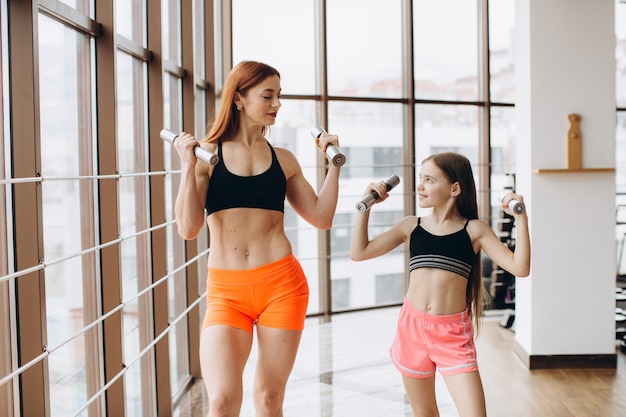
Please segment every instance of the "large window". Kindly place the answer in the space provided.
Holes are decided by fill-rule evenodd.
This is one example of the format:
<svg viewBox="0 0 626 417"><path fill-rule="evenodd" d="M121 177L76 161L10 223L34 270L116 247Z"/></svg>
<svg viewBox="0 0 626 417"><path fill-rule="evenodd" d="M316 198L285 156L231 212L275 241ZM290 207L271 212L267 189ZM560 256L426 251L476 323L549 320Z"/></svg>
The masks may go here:
<svg viewBox="0 0 626 417"><path fill-rule="evenodd" d="M331 238L331 280L351 278L338 289L349 285L350 298L343 303L335 302L335 306L345 310L380 305L376 284L378 275L394 273L398 281L397 285L404 287L404 272L405 268L404 247L400 247L390 255L362 262L353 262L348 257L350 237L356 214L356 203L361 200L368 183L386 179L392 175L396 175L401 179L401 183L384 203L373 206L370 221L370 234L371 238L390 227L402 217L405 196L402 191L402 181L406 179L402 156L403 142L402 114L403 106L398 103L342 101L331 101L328 105L329 126L340 135L340 143L350 150L350 158L344 166L349 167L349 175L340 177L340 195L332 231ZM388 298L383 298L385 304L402 303L401 295L391 302Z"/></svg>
<svg viewBox="0 0 626 417"><path fill-rule="evenodd" d="M318 90L316 84L316 21L315 0L275 0L269 3L252 0L232 0L232 34L233 38L232 59L234 63L246 60L254 60L264 62L275 67L281 74L283 94L315 94Z"/></svg>
<svg viewBox="0 0 626 417"><path fill-rule="evenodd" d="M490 202L492 217L492 225L499 221L494 217L499 216L500 197L510 190L516 190L515 177L516 121L514 105L515 100L514 67L514 56L513 43L515 18L514 13L514 2L507 0L495 0L489 2L489 92L491 100L495 105L488 109L490 138L488 147L490 160L482 163L488 162L490 170L489 185L490 197L484 200Z"/></svg>
<svg viewBox="0 0 626 417"><path fill-rule="evenodd" d="M127 401L129 412L137 414L144 414L153 408L153 384L148 383L154 378L150 355L140 355L141 351L153 340L151 312L153 308L151 293L143 291L151 284L151 274L149 260L150 243L149 235L141 232L148 228L148 195L147 158L145 64L138 60L122 52L118 52L117 61L117 100L116 107L118 111L117 147L118 169L122 175L119 181L120 198L119 203L121 237L122 277L123 323L124 355L126 361L133 364L126 373Z"/></svg>
<svg viewBox="0 0 626 417"><path fill-rule="evenodd" d="M174 218L174 204L180 180L180 157L170 144L163 142L164 167L167 173L165 177L165 218L167 222L166 237L167 270L170 275L167 281L168 291L168 318L172 326L169 337L171 390L175 393L182 388L189 377L188 322L183 313L187 306L186 295L185 271L182 267L185 263L185 250L184 243L178 236ZM164 108L163 127L173 132L183 131L183 86L181 74L175 70L182 66L181 23L181 4L176 1L171 0L162 2L163 7L162 26L163 53L164 61L171 70L163 73L163 94Z"/></svg>
<svg viewBox="0 0 626 417"><path fill-rule="evenodd" d="M477 43L479 27L477 18L478 12L478 1L450 0L434 2L427 0L413 0L414 55L415 59L415 96L419 99L430 99L454 101L474 101L479 98L478 69L478 47Z"/></svg>
<svg viewBox="0 0 626 417"><path fill-rule="evenodd" d="M93 179L95 156L94 152L91 72L93 56L91 39L40 14L38 23L40 31L47 35L39 38L39 61L41 156L43 233L46 270L46 307L48 346L52 352L49 357L51 415L66 415L71 413L76 402L84 402L100 388L100 368L93 365L101 362L98 346L101 342L99 327L83 330L88 325L98 318L100 293L97 264L99 258L90 250L96 242L94 198L97 187Z"/></svg>
<svg viewBox="0 0 626 417"><path fill-rule="evenodd" d="M490 2L489 18L497 24L489 26L490 47L484 48L478 40L486 37L481 9L487 3L458 0L439 3L417 0L410 2L413 14L411 28L402 15L409 5L402 1L385 2L354 0L319 2L275 2L270 5L248 0L233 0L233 64L245 59L263 60L281 71L284 100L277 124L281 129L280 135L271 135L274 146L306 134L307 124L324 119L328 130L340 135L340 145L347 157L340 179L340 196L333 227L329 233L330 249L321 243L317 232L304 223L302 233L310 235L308 239L298 238L296 248L306 253L305 262L315 258L307 271L313 294L309 314L402 302L402 296L378 296L379 276L397 280L402 288L406 277L406 247L399 248L388 257L357 263L348 258L350 231L354 220L355 206L368 183L398 175L402 182L384 204L373 209L370 236L390 227L403 216L417 212L414 186L421 159L436 151L455 150L467 155L474 165L485 214L489 212L491 203L487 188L492 182L500 184L510 178L505 171L514 171L512 112L507 110L513 103L513 64L511 47L514 2L505 0ZM315 187L324 167L306 141L299 143L296 154ZM257 22L273 22L279 10L283 25L271 25L251 38L246 30ZM492 71L488 80L495 85L491 90L479 80L484 79L479 63L488 52L494 57L483 71ZM489 125L484 125L483 111L501 118L493 138ZM282 48L275 48L275 41L286 29L295 41ZM498 148L492 155L480 151L495 140ZM488 92L500 107L484 108ZM318 293L329 290L333 296L326 300L317 299ZM499 167L498 174L491 174L487 168L493 162ZM318 268L330 254L330 268ZM412 52L413 63L402 53L409 48ZM414 91L409 91L408 79L413 79ZM312 98L320 104L304 107ZM349 300L338 301L339 294L346 294ZM496 176L481 181L487 174ZM412 67L415 73L406 75Z"/></svg>
<svg viewBox="0 0 626 417"><path fill-rule="evenodd" d="M489 0L489 24L488 28L489 40L489 68L490 72L489 77L490 82L489 86L491 102L513 104L515 101L515 94L514 73L515 67L513 43L514 39L515 9L515 1L509 0Z"/></svg>
<svg viewBox="0 0 626 417"><path fill-rule="evenodd" d="M207 16L202 2L163 1L160 14L145 0L97 2L86 0L60 2L52 1L23 3L0 1L3 93L2 176L0 195L0 328L5 336L0 343L0 414L53 416L152 415L173 408L174 398L198 372L197 344L189 339L198 333L202 296L199 289L206 276L207 235L186 243L176 233L173 217L173 203L179 178L178 155L159 136L160 128L203 130L213 106L208 99L205 65L208 61L199 41L182 43L183 37L203 39Z"/></svg>
<svg viewBox="0 0 626 417"><path fill-rule="evenodd" d="M390 227L404 215L414 214L416 205L414 185L421 159L434 152L450 149L464 153L473 163L484 213L490 213L491 206L501 191L487 191L491 183L505 188L515 168L512 106L514 97L512 40L514 16L511 1L489 1L488 20L481 13L488 3L458 0L436 3L416 0L411 3L413 28L403 25L406 4L399 1L386 2L347 0L327 2L283 2L261 5L251 0L233 0L233 64L244 59L258 59L275 66L283 74L283 94L291 99L284 101L278 124L306 127L302 120L327 120L327 129L340 135L340 145L347 157L340 179L340 197L332 231L326 235L308 232L319 239L308 240L307 261L311 256L323 259L324 238L330 247L330 269L311 270L306 273L323 292L332 291L332 311L403 302L401 297L377 296L377 277L384 271L403 285L406 275L405 248L398 248L391 256L355 264L348 257L350 232L354 219L355 205L368 183L398 175L402 183L384 204L373 209L370 236ZM285 27L269 25L269 29L247 36L246 28L260 21L272 22L279 10L293 28L288 34L297 49L275 48L276 31ZM294 141L299 129L281 133L281 139L292 134L292 142L284 140L284 145L293 149L315 185L321 168L309 149ZM314 296L309 304L309 313L320 313L329 294L318 294L314 284ZM412 63L414 91L409 91L405 69ZM319 106L306 109L300 103L312 99L319 101ZM498 107L485 107L487 91ZM491 58L489 67L478 65L489 52ZM349 294L349 300L339 301L334 291ZM484 111L490 116L494 126L485 125ZM484 75L479 71L488 71L489 86L483 84ZM338 281L329 286L316 279ZM485 49L480 40L489 38L490 43ZM491 145L491 153L481 151ZM487 28L487 20L496 23ZM303 233L310 227L303 224Z"/></svg>
<svg viewBox="0 0 626 417"><path fill-rule="evenodd" d="M332 96L371 97L401 97L402 93L401 83L403 70L402 49L401 0L388 0L384 2L373 0L335 0L327 2L327 53L326 57L327 63L328 94Z"/></svg>

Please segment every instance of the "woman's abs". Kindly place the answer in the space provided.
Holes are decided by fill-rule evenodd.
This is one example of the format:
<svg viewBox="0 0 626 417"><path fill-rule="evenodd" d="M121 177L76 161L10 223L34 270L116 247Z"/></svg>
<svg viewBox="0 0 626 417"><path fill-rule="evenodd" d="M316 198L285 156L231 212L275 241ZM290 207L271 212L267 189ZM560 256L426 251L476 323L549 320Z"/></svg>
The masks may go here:
<svg viewBox="0 0 626 417"><path fill-rule="evenodd" d="M208 264L212 268L242 270L254 268L283 258L292 253L292 247L286 236L282 219L282 213L256 209L234 209L237 213L215 213L209 216L208 222L210 234L210 250Z"/></svg>

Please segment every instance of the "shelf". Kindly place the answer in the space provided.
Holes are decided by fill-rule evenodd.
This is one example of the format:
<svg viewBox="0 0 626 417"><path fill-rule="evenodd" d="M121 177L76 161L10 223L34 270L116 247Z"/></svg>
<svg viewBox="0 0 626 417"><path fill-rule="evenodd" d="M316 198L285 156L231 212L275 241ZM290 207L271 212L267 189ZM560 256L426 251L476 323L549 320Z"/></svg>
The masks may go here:
<svg viewBox="0 0 626 417"><path fill-rule="evenodd" d="M542 169L537 169L533 172L537 174L552 173L610 173L615 172L615 168L584 168L574 169L570 168L556 169L548 169L540 168Z"/></svg>
<svg viewBox="0 0 626 417"><path fill-rule="evenodd" d="M582 117L578 114L573 113L568 115L568 119L570 123L567 140L567 168L557 169L546 169L542 168L534 170L534 173L538 174L551 173L611 173L615 172L615 168L582 168L582 134L579 125Z"/></svg>

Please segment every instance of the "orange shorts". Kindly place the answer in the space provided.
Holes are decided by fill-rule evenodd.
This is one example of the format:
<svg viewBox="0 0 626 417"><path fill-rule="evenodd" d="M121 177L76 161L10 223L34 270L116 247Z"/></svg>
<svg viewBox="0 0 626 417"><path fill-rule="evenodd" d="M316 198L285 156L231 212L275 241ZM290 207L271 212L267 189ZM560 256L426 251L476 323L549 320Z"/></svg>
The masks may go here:
<svg viewBox="0 0 626 417"><path fill-rule="evenodd" d="M467 311L451 315L433 315L422 312L405 299L399 314L396 335L390 350L391 359L398 371L407 377L416 378L427 378L433 376L437 368L443 377L478 370L472 324Z"/></svg>
<svg viewBox="0 0 626 417"><path fill-rule="evenodd" d="M246 330L252 332L254 323L264 326L289 330L303 330L309 296L309 290L306 277L297 258L292 254L280 260L248 270L223 270L209 267L207 281L207 307L203 323L203 329L211 325L222 324Z"/></svg>

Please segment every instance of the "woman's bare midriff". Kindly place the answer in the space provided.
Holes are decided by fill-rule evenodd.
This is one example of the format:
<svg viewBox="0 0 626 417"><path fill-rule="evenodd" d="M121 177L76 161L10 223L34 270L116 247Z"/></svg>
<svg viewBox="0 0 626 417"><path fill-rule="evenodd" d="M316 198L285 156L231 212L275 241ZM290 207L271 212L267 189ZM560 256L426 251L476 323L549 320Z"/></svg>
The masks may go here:
<svg viewBox="0 0 626 417"><path fill-rule="evenodd" d="M426 313L436 315L449 315L458 313L463 311L467 308L466 301L466 288L468 283L467 279L457 274L444 270L432 268L419 268L411 271L409 286L406 295L407 300L419 310Z"/></svg>
<svg viewBox="0 0 626 417"><path fill-rule="evenodd" d="M219 211L212 214L207 218L210 234L208 266L219 269L238 270L247 270L267 264L283 258L292 253L292 247L284 231L284 213L273 210L246 208L234 208Z"/></svg>

